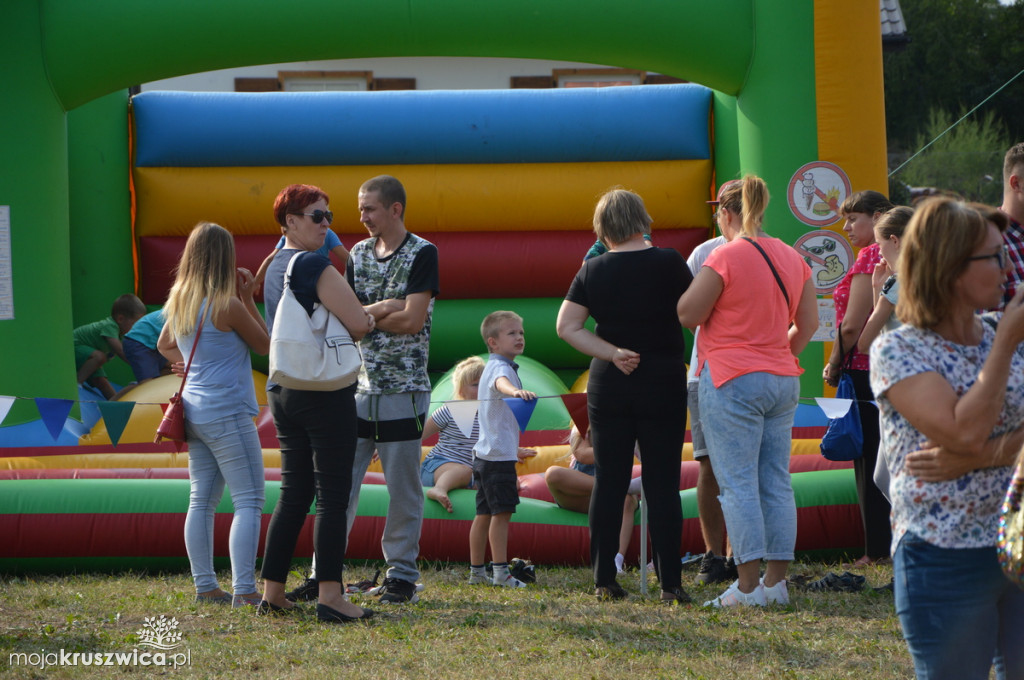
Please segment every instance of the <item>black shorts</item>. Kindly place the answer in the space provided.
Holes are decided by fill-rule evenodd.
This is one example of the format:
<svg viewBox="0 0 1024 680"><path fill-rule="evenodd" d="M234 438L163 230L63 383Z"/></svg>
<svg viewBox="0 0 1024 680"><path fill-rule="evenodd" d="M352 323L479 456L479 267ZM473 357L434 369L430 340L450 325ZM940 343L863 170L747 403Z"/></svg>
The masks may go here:
<svg viewBox="0 0 1024 680"><path fill-rule="evenodd" d="M518 485L516 469L516 461L491 461L479 459L474 459L473 468L473 479L477 489L476 504L476 515L493 515L515 512L515 506L519 504Z"/></svg>

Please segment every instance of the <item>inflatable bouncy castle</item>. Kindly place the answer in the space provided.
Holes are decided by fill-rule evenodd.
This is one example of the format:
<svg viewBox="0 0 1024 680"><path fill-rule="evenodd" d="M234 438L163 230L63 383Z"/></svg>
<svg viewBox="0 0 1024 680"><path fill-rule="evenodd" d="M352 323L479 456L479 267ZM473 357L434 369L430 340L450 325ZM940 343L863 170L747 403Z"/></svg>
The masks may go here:
<svg viewBox="0 0 1024 680"><path fill-rule="evenodd" d="M531 369L524 379L542 398L526 429L523 443L558 447L570 423L561 400L585 369L587 360L555 337L554 319L560 300L593 238L589 222L597 196L615 184L636 190L647 202L657 244L687 253L712 233L708 200L720 182L748 171L765 176L774 195L766 221L772 233L796 243L835 224L833 189L885 186L885 156L877 11L832 0L613 3L561 3L532 13L516 3L417 3L369 8L354 2L299 0L295 7L338 33L335 41L309 41L280 29L277 4L264 0L185 8L170 3L73 5L14 0L0 29L0 51L9 91L0 111L0 339L5 357L0 383L0 468L11 471L0 495L2 569L88 566L89 560L183 558L180 525L187 501L187 481L174 478L49 479L26 471L180 468L186 458L150 441L156 417L175 385L126 396L127 403L101 403L75 389L71 327L102 317L114 296L134 290L151 307L161 306L186 234L198 220L217 221L235 234L240 264L255 270L280 236L269 209L278 190L293 181L320 185L331 195L337 233L349 247L363 235L354 200L361 181L384 172L400 178L408 191L407 226L439 246L442 292L435 307L429 364L439 377L461 358L483 351L478 325L486 312L507 307L524 316ZM268 61L405 54L561 58L649 69L690 80L694 84L567 90L232 94L149 92L128 99L125 87L170 75ZM798 475L823 475L805 488L834 489L830 497L798 502L828 509L817 534L800 549L846 548L859 542L850 470L793 470ZM386 501L364 492L360 510L366 557L372 557ZM820 369L825 348L815 342L803 355L803 397L821 396ZM432 516L429 505L422 554L439 559L461 559L430 532L431 522L468 522L468 518ZM814 446L823 419L802 408L797 439ZM391 41L370 41L357 27L367 22L391 24L400 35ZM855 112L842 101L852 80L870 94ZM277 444L264 412L259 426L270 468ZM807 252L822 282L843 265ZM537 561L580 561L578 546L567 554L522 554ZM524 526L562 526L525 512L516 516ZM566 518L585 538L585 517ZM268 515L277 496L268 481ZM682 490L685 517L696 517ZM554 533L550 545L574 545Z"/></svg>

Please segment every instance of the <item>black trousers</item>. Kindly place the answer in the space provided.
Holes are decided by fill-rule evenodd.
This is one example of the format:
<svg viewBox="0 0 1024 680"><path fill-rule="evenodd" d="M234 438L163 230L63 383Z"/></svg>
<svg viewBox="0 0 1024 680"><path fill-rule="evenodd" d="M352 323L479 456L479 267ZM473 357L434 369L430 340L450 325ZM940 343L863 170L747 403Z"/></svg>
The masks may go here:
<svg viewBox="0 0 1024 680"><path fill-rule="evenodd" d="M595 453L596 472L589 513L592 564L596 586L613 584L616 578L615 557L624 501L630 481L635 445L639 444L642 457L642 478L644 501L647 505L654 563L663 590L681 586L681 569L680 554L682 519L679 491L680 473L680 454L685 436L686 400L685 375L680 375L678 380L659 380L658 384L636 385L627 390L589 391L588 408L591 426L591 439Z"/></svg>
<svg viewBox="0 0 1024 680"><path fill-rule="evenodd" d="M282 475L279 498L268 527L262 571L263 578L282 583L286 581L297 541L315 496L316 504L313 539L317 562L318 580L341 582L346 544L346 516L352 482L352 474L357 437L357 423L354 385L334 392L292 390L281 387L269 394L268 399L281 447L281 465Z"/></svg>
<svg viewBox="0 0 1024 680"><path fill-rule="evenodd" d="M865 555L874 559L890 556L891 531L890 516L891 505L875 484L873 478L880 443L879 416L878 409L872 404L874 397L869 384L869 371L859 370L849 370L857 398L863 438L863 455L854 462L855 475L858 497L865 537Z"/></svg>

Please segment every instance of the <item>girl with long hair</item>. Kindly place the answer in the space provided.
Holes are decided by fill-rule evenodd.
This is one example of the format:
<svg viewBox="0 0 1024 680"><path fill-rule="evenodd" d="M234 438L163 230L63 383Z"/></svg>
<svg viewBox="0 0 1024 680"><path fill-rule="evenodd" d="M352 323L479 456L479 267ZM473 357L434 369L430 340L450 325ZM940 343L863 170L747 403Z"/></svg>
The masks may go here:
<svg viewBox="0 0 1024 680"><path fill-rule="evenodd" d="M189 458L190 498L184 536L199 602L219 602L239 607L259 604L261 597L255 582L255 564L264 500L264 472L261 446L253 418L258 413L249 350L265 355L269 349L269 334L253 299L255 287L252 272L236 266L233 236L218 224L202 222L193 229L186 243L164 311L167 319L158 341L158 349L173 364L180 364L196 347L183 392ZM213 562L214 513L227 484L235 508L229 539L234 598L218 586Z"/></svg>

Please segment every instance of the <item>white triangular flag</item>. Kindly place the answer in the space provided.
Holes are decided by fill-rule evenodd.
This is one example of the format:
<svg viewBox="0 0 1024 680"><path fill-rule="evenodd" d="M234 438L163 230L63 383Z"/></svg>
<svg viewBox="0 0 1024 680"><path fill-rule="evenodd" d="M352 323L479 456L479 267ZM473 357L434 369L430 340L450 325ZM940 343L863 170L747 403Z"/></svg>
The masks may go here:
<svg viewBox="0 0 1024 680"><path fill-rule="evenodd" d="M472 436L473 425L476 418L479 405L479 400L455 400L446 402L445 403L459 429L467 438Z"/></svg>
<svg viewBox="0 0 1024 680"><path fill-rule="evenodd" d="M830 419L840 418L847 414L853 402L852 400L848 399L814 397L817 403L827 417Z"/></svg>
<svg viewBox="0 0 1024 680"><path fill-rule="evenodd" d="M12 396L0 396L0 424L2 424L9 412L16 398Z"/></svg>

